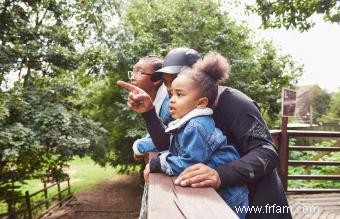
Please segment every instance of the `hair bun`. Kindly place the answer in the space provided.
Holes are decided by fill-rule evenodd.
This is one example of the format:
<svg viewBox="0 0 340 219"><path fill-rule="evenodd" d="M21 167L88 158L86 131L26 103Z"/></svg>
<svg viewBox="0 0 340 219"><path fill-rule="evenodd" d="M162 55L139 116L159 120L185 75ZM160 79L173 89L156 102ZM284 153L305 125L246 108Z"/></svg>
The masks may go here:
<svg viewBox="0 0 340 219"><path fill-rule="evenodd" d="M230 67L229 68L228 60L219 53L217 52L209 52L208 54L204 56L203 60L198 61L193 67L206 74L210 77L215 81L217 82L222 81L226 79L228 80Z"/></svg>

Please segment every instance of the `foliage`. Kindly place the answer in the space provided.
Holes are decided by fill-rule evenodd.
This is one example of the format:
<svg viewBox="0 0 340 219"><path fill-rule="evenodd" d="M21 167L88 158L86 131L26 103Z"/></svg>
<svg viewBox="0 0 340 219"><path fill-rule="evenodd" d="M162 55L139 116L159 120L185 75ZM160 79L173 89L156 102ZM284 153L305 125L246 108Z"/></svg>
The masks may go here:
<svg viewBox="0 0 340 219"><path fill-rule="evenodd" d="M254 62L248 65L243 64L241 68L235 73L235 77L231 77L227 84L244 92L258 102L262 110L262 113L265 117L266 121L270 127L277 127L279 124L279 114L281 107L278 101L281 97L282 87L294 87L304 68L295 64L290 55L279 55L275 48L273 46L271 42L262 42L258 47L254 48Z"/></svg>
<svg viewBox="0 0 340 219"><path fill-rule="evenodd" d="M62 164L76 155L83 155L96 148L105 147L105 141L102 137L106 132L99 123L93 121L80 112L81 104L79 93L81 90L79 86L77 70L85 65L88 73L93 68L91 61L82 66L83 53L85 49L94 45L101 39L106 39L106 14L116 14L111 9L109 2L104 0L92 1L57 1L53 0L37 1L2 0L0 6L0 125L1 129L0 134L0 197L8 202L11 209L14 205L12 198L19 195L17 185L31 178L42 178L47 173L58 179L64 176L61 170ZM10 81L16 81L14 85ZM96 156L93 151L92 156Z"/></svg>
<svg viewBox="0 0 340 219"><path fill-rule="evenodd" d="M97 150L94 158L100 159L104 163L109 162L119 170L122 172L128 172L132 169L128 165L137 164L133 159L131 146L134 140L143 136L147 133L139 115L133 112L128 108L126 103L127 91L121 89L114 84L116 80L111 79L110 77L106 77L105 79L95 80L89 83L84 94L86 95L82 103L83 107L82 109L83 113L89 115L94 119L101 122L102 124L108 131L107 135L105 135L108 147L97 148Z"/></svg>
<svg viewBox="0 0 340 219"><path fill-rule="evenodd" d="M338 0L299 0L277 1L272 1L264 0L266 1L256 0L256 4L248 6L249 9L254 12L261 16L263 26L266 28L278 28L283 27L287 29L292 28L296 28L301 31L305 31L311 28L314 24L311 17L316 14L320 14L324 16L324 20L335 23L340 23L340 4Z"/></svg>
<svg viewBox="0 0 340 219"><path fill-rule="evenodd" d="M319 122L319 119L328 112L329 108L330 108L331 94L330 94L325 90L322 89L318 87L313 87L310 94L311 104L313 108L313 122Z"/></svg>
<svg viewBox="0 0 340 219"><path fill-rule="evenodd" d="M340 152L321 152L311 151L301 152L293 151L289 153L289 160L302 160L325 161L340 161ZM340 168L337 166L300 166L296 167L288 167L288 174L291 175L336 175L340 172ZM314 180L316 181L308 180L289 180L289 187L294 188L340 188L340 182L330 181L326 181ZM322 141L314 145L317 147L329 147L336 146L336 140L328 140L326 141Z"/></svg>
<svg viewBox="0 0 340 219"><path fill-rule="evenodd" d="M331 116L335 116L334 117L339 119L340 117L340 92L336 92L338 93L335 93L332 97L330 104L330 109L329 111Z"/></svg>
<svg viewBox="0 0 340 219"><path fill-rule="evenodd" d="M5 107L7 114L0 122L1 129L0 134L0 160L1 164L0 173L0 197L11 197L14 195L19 195L12 186L31 178L45 178L47 174L55 179L59 179L65 176L62 171L63 164L75 155L83 155L88 152L91 145L96 145L99 138L105 131L99 124L81 116L76 109L76 102L69 97L75 96L76 88L70 81L47 82L46 80L42 81L36 79L34 82L38 84L43 83L50 86L40 87L35 84L25 89L18 83L15 88L5 93Z"/></svg>
<svg viewBox="0 0 340 219"><path fill-rule="evenodd" d="M333 94L332 93L331 99L329 105L329 109L327 113L327 115L321 117L320 121L325 122L340 122L340 91Z"/></svg>
<svg viewBox="0 0 340 219"><path fill-rule="evenodd" d="M79 58L84 49L94 47L102 40L104 41L108 39L107 31L111 26L117 12L116 7L120 2L119 0L112 4L111 1L104 0L88 1L57 1L53 0L39 1L1 0L0 10L0 86L4 86L4 80L6 75L15 73L16 78L23 78L27 84L32 76L33 70L41 75L54 77L66 69L70 70L74 70L83 62ZM87 65L90 66L92 63L88 61Z"/></svg>

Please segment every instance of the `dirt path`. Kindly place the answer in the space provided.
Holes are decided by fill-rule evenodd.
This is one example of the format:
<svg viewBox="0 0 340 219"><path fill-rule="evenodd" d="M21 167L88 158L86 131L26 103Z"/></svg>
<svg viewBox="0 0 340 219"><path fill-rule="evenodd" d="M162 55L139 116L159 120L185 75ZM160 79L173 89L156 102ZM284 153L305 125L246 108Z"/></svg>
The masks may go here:
<svg viewBox="0 0 340 219"><path fill-rule="evenodd" d="M134 174L132 175L127 175L117 176L100 184L91 190L77 193L65 206L55 210L49 215L42 217L44 219L54 219L58 218L63 219L112 219L138 218L142 192L143 188L142 188L140 179L138 174Z"/></svg>

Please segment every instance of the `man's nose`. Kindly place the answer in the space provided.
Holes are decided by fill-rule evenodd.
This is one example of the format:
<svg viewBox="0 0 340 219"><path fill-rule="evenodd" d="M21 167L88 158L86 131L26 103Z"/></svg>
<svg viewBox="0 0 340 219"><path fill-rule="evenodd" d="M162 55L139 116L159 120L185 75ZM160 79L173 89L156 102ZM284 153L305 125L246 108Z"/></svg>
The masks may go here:
<svg viewBox="0 0 340 219"><path fill-rule="evenodd" d="M132 73L130 80L135 79L136 79L136 74L134 73Z"/></svg>

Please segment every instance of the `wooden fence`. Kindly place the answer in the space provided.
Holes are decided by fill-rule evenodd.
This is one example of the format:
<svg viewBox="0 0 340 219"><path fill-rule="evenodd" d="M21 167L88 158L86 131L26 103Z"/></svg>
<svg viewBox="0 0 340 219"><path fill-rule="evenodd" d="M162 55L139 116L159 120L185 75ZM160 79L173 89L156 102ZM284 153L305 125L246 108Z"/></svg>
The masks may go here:
<svg viewBox="0 0 340 219"><path fill-rule="evenodd" d="M25 196L23 197L25 205L25 209L13 209L13 212L9 212L5 214L0 214L0 218L17 218L18 216L22 216L26 218L32 219L34 215L32 212L40 207L44 206L45 210L47 211L58 206L61 206L63 202L71 197L71 191L69 178L66 180L61 182L57 182L53 184L47 186L46 182L45 184L44 182L44 188L36 192L31 194L30 195L28 191L25 192ZM50 190L54 187L58 188L57 189L57 193L54 194L49 196L48 194L48 190ZM33 201L35 196L37 196L43 193L43 199L38 198L38 202L34 201ZM60 184L65 183L63 182L67 183L66 187L62 189ZM63 195L66 191L67 195Z"/></svg>
<svg viewBox="0 0 340 219"><path fill-rule="evenodd" d="M330 131L325 131L287 130L287 118L284 117L282 120L282 125L281 130L270 131L274 140L274 143L278 146L279 150L280 163L278 169L281 180L284 187L285 191L292 192L302 192L306 193L325 192L340 192L340 189L332 189L328 188L320 189L292 189L288 188L288 180L297 180L301 179L308 180L340 180L340 175L288 175L288 166L310 166L314 165L321 166L340 166L340 162L334 161L320 161L298 160L289 160L289 151L319 151L336 152L340 152L340 147L319 147L307 145L308 146L289 146L289 138L304 137L311 137L332 139L336 138L340 139L340 132Z"/></svg>

